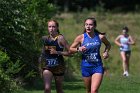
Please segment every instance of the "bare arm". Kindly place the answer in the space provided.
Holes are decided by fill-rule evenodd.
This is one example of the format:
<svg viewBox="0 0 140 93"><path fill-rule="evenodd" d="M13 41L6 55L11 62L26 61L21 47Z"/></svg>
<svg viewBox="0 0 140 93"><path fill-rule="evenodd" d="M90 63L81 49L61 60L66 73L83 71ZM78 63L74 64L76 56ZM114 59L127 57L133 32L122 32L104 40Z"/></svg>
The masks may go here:
<svg viewBox="0 0 140 93"><path fill-rule="evenodd" d="M103 54L104 59L108 58L109 57L109 53L107 52L109 52L111 48L111 44L110 43L105 36L106 35L100 35L100 37L105 46L105 48Z"/></svg>
<svg viewBox="0 0 140 93"><path fill-rule="evenodd" d="M64 37L65 36L61 35L58 37L58 42L60 45L60 46L64 47L64 51L57 51L53 49L50 50L50 54L56 54L60 55L69 56L70 55L69 51L69 47L70 47L67 41Z"/></svg>
<svg viewBox="0 0 140 93"><path fill-rule="evenodd" d="M65 36L60 36L60 39L59 39L61 46L63 46L65 50L64 51L59 54L61 54L65 56L69 56L70 54L69 55L69 50L70 46L67 41L64 37ZM59 53L59 52L58 51L58 53Z"/></svg>
<svg viewBox="0 0 140 93"><path fill-rule="evenodd" d="M131 36L129 36L129 42L128 43L132 45L136 44L135 43L135 42Z"/></svg>
<svg viewBox="0 0 140 93"><path fill-rule="evenodd" d="M85 49L84 45L83 47L79 47L79 46L83 41L83 34L78 36L77 36L74 41L70 47L70 53L76 53L78 51L84 51Z"/></svg>

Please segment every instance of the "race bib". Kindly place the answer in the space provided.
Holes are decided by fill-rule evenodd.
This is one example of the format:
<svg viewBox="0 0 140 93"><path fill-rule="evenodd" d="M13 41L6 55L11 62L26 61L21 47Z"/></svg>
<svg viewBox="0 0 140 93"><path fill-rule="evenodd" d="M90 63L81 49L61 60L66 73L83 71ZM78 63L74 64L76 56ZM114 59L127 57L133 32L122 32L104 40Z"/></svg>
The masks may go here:
<svg viewBox="0 0 140 93"><path fill-rule="evenodd" d="M97 62L99 59L97 57L98 54L96 53L93 53L89 54L85 54L86 58L87 61L90 62Z"/></svg>
<svg viewBox="0 0 140 93"><path fill-rule="evenodd" d="M46 59L46 65L49 67L53 67L58 65L58 61L56 57L55 59Z"/></svg>

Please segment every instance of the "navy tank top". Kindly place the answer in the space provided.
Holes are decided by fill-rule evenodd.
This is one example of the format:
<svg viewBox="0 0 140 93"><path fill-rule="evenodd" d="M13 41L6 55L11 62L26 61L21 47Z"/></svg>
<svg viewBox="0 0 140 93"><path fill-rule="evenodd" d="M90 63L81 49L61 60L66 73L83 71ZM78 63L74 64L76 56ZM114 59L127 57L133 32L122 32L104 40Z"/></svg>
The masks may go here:
<svg viewBox="0 0 140 93"><path fill-rule="evenodd" d="M85 46L86 47L86 51L84 52L82 52L82 59L81 66L87 66L88 67L93 66L102 65L102 62L100 54L101 41L99 37L99 35L96 31L94 34L94 36L95 37L91 38L86 34L88 33L84 33L84 39L82 44L81 45L81 46Z"/></svg>
<svg viewBox="0 0 140 93"><path fill-rule="evenodd" d="M62 65L64 62L63 56L62 55L54 54L50 54L50 50L48 49L53 48L57 51L63 51L63 47L61 47L58 43L58 39L54 40L52 40L48 37L46 35L43 39L44 46L43 49L42 54L45 59L45 63L46 61L45 65L48 67L54 67L60 65Z"/></svg>

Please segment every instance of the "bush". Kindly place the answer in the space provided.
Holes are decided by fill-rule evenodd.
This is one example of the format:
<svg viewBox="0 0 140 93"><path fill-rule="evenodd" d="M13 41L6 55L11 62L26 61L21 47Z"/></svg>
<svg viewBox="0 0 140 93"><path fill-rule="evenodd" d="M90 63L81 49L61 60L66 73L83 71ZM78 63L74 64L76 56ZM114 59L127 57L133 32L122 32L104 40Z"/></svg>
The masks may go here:
<svg viewBox="0 0 140 93"><path fill-rule="evenodd" d="M19 93L17 92L21 91L21 89L14 80L10 80L12 79L7 75L0 69L0 93Z"/></svg>
<svg viewBox="0 0 140 93"><path fill-rule="evenodd" d="M5 53L1 51L0 52L0 93L15 93L19 91L20 91L21 88L19 86L15 80L11 78L15 72L16 68L15 71L13 68L16 66L14 65L6 65L12 63L6 53ZM19 67L18 66L16 63L17 67L15 68ZM17 69L16 73L18 71Z"/></svg>

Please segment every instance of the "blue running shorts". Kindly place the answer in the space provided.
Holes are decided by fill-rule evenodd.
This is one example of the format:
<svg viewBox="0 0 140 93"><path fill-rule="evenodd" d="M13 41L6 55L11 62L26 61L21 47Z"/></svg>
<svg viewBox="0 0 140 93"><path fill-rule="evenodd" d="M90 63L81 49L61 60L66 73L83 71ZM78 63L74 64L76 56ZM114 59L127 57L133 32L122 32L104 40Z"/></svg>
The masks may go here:
<svg viewBox="0 0 140 93"><path fill-rule="evenodd" d="M83 67L85 66L81 67L82 76L85 77L89 77L96 73L99 73L104 74L104 70L103 66L98 66L94 67L96 66L92 67Z"/></svg>

